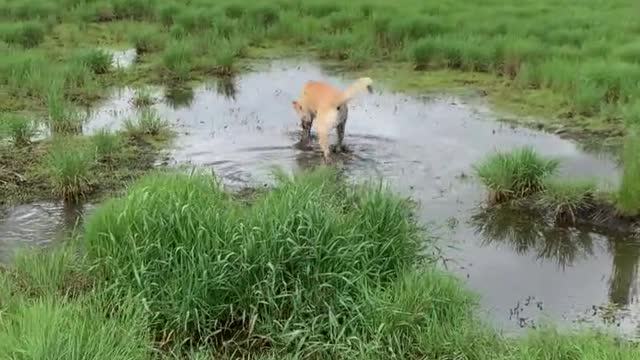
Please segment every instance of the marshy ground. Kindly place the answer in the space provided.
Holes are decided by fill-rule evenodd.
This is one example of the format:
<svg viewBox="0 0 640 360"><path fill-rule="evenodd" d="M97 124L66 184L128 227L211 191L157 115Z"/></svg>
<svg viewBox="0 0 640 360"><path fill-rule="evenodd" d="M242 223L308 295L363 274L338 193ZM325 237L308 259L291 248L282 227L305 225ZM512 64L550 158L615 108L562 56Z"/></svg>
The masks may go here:
<svg viewBox="0 0 640 360"><path fill-rule="evenodd" d="M24 347L17 329L45 314L52 319L49 333L22 332L43 342L60 327L86 331L82 324L99 324L79 348L99 358L153 358L148 348L159 349L162 358L204 358L214 353L222 356L386 358L391 356L525 359L635 357L639 350L629 343L617 349L614 340L586 333L558 336L553 329L523 333L522 329L540 328L548 319L557 327L598 325L635 340L639 323L637 290L640 247L632 230L640 205L634 124L638 115L636 46L626 41L637 29L623 3L571 5L576 12L560 20L548 13L559 5L540 1L525 8L502 0L464 8L453 2L408 5L421 8L410 16L382 4L356 3L345 9L329 2L281 2L245 7L234 2L179 4L135 0L76 4L66 15L42 2L26 5L16 1L0 2L6 12L0 45L17 52L0 61L0 83L10 91L1 97L4 141L0 161L0 256L7 265L0 283L15 294L4 298L10 318L0 326L9 341L0 344L0 353L10 356ZM394 191L419 203L412 211L393 194L336 189L332 173L311 173L291 181L271 176L274 166L295 174L323 163L318 147L299 144L299 128L290 104L305 80L321 78L341 87L363 72L381 81L374 94L360 97L351 105L345 141L350 151L336 156L338 172L351 182L383 178ZM624 230L582 215L586 203L605 208L625 225ZM210 183L212 172L228 191L277 188L239 201ZM162 173L144 177L154 167L206 170L194 178ZM54 244L50 253L13 256L21 246ZM421 265L417 273L408 270L421 252L437 265ZM475 19L479 12L499 19L489 24ZM464 286L481 295L476 309ZM80 244L81 257L60 244ZM427 236L413 228L411 218L427 228ZM596 41L597 36L616 33L612 41ZM40 13L42 21L28 20L25 13ZM102 353L91 352L92 341L100 342ZM462 282L454 282L442 269L454 273ZM527 144L532 154L516 152ZM520 337L509 340L497 331Z"/></svg>

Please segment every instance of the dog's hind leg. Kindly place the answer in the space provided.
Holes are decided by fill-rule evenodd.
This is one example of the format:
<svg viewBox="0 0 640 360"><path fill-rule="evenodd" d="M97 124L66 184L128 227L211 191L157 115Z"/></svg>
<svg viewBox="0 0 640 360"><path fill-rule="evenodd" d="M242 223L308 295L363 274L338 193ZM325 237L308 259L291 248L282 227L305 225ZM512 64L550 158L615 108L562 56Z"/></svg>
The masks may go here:
<svg viewBox="0 0 640 360"><path fill-rule="evenodd" d="M337 135L338 139L337 140L336 148L336 152L343 152L346 148L343 143L344 139L344 135L348 116L348 108L346 104L342 104L338 109L338 123L336 127Z"/></svg>
<svg viewBox="0 0 640 360"><path fill-rule="evenodd" d="M318 133L319 143L322 150L325 162L329 163L331 159L330 156L329 136L329 132L332 127L336 126L337 119L338 115L338 111L332 108L332 109L325 111L321 112L319 111L317 115L318 119L316 119L316 129Z"/></svg>

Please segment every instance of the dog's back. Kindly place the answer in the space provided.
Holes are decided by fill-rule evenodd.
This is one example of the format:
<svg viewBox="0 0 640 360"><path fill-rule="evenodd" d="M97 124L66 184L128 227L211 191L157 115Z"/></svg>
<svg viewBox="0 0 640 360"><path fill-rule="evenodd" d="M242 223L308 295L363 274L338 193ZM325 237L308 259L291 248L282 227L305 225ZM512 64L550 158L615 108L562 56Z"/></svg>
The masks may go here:
<svg viewBox="0 0 640 360"><path fill-rule="evenodd" d="M329 106L335 102L341 96L342 92L334 87L326 83L318 81L307 81L304 86L301 97L308 108L316 110Z"/></svg>

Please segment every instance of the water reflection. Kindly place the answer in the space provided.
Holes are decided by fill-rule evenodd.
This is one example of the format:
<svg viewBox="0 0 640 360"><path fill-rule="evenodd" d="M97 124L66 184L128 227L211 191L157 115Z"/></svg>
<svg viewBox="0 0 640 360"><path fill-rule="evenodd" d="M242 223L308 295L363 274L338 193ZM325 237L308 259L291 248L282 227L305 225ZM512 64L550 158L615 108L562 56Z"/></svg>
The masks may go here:
<svg viewBox="0 0 640 360"><path fill-rule="evenodd" d="M638 267L640 260L640 245L630 239L617 239L609 242L609 250L612 255L613 262L611 276L609 280L609 301L619 306L625 306L637 302L638 288Z"/></svg>
<svg viewBox="0 0 640 360"><path fill-rule="evenodd" d="M185 85L179 85L181 86L169 87L165 90L164 96L166 104L167 104L174 109L191 106L195 96L193 87Z"/></svg>
<svg viewBox="0 0 640 360"><path fill-rule="evenodd" d="M545 221L540 214L507 206L483 209L471 216L471 222L476 234L481 235L483 246L502 244L506 244L515 252L522 255L534 252L538 259L553 260L563 269L567 266L572 266L577 260L586 258L593 255L593 239L590 232L582 229L572 228L555 227Z"/></svg>
<svg viewBox="0 0 640 360"><path fill-rule="evenodd" d="M619 308L625 308L638 303L638 271L640 264L640 244L632 237L626 234L609 233L603 234L601 230L590 227L571 227L567 228L552 226L544 221L544 217L538 213L508 206L481 209L471 216L471 222L476 234L480 234L482 246L494 246L507 245L513 251L521 255L534 253L537 259L554 261L564 270L582 260L597 256L596 244L602 243L604 248L611 256L611 271L607 281L608 291L608 302Z"/></svg>
<svg viewBox="0 0 640 360"><path fill-rule="evenodd" d="M223 96L226 99L235 101L237 92L237 83L235 77L225 77L217 80L215 84L216 93Z"/></svg>

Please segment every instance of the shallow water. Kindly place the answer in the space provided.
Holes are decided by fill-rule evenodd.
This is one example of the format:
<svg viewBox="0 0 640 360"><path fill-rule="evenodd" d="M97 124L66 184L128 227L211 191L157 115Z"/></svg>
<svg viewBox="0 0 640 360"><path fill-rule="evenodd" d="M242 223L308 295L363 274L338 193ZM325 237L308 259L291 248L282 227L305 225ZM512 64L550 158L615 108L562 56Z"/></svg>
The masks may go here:
<svg viewBox="0 0 640 360"><path fill-rule="evenodd" d="M20 205L7 209L0 209L0 262L8 262L12 255L12 251L23 246L31 246L46 245L62 239L81 223L82 216L86 211L91 209L92 205L62 203L41 202Z"/></svg>
<svg viewBox="0 0 640 360"><path fill-rule="evenodd" d="M127 49L123 50L108 50L112 56L112 65L116 68L120 68L125 69L129 67L133 64L137 57L137 53L135 49Z"/></svg>
<svg viewBox="0 0 640 360"><path fill-rule="evenodd" d="M537 324L546 317L556 320L602 322L602 316L612 313L601 307L611 301L622 306L613 323L628 334L634 333L638 320L637 273L640 246L621 236L599 232L594 229L551 229L531 215L508 212L502 214L482 212L481 205L485 195L483 188L469 176L472 164L493 150L529 144L542 154L555 156L562 161L562 174L566 176L595 176L605 186L616 185L619 175L615 161L609 155L583 152L578 145L554 135L516 127L495 121L495 115L484 106L474 101L451 97L415 97L378 89L374 95L363 95L351 104L345 140L351 152L336 155L339 164L355 178L382 176L398 190L421 202L420 216L441 238L446 266L457 274L482 295L482 305L496 325L510 331ZM328 79L336 85L345 86L349 81L330 75L315 65L291 62L275 62L256 72L245 74L231 82L207 84L188 89L156 89L156 109L174 124L179 134L171 154L173 163L189 163L212 168L227 184L243 186L270 182L270 166L277 165L290 169L304 168L323 162L316 144L312 150L297 146L299 134L291 103L305 80ZM84 131L90 132L102 127L118 128L126 117L135 115L131 103L134 89L119 89L93 112ZM6 236L8 227L0 222L0 235ZM22 228L31 228L30 224L18 224ZM23 234L24 241L29 241L29 234Z"/></svg>

